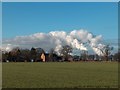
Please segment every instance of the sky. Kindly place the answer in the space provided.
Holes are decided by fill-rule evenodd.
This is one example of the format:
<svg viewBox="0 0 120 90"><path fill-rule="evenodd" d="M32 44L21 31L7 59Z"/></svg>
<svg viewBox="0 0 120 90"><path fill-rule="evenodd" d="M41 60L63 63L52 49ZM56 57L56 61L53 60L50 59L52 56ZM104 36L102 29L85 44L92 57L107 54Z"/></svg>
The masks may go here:
<svg viewBox="0 0 120 90"><path fill-rule="evenodd" d="M98 1L94 0L2 0L2 2L119 2L119 0L96 0Z"/></svg>
<svg viewBox="0 0 120 90"><path fill-rule="evenodd" d="M12 38L16 36L34 34L32 33L42 32L49 33L47 32L58 30L64 30L68 32L75 29L85 29L97 35L101 34L106 39L111 39L115 38L115 40L118 36L118 28L117 24L118 16L118 10L117 3L114 2L110 3L101 3L94 3L90 2L86 3L81 2L79 3L64 3L66 2L60 3L48 3L50 2L44 3L40 3L42 2L36 3L28 3L30 2L24 3L13 3L5 2L7 3L3 3L3 27L3 38Z"/></svg>
<svg viewBox="0 0 120 90"><path fill-rule="evenodd" d="M10 40L12 39L18 40L18 42L21 41L22 44L25 39L26 40L28 40L28 37L31 38L30 35L37 36L37 37L40 36L42 35L37 33L42 33L47 34L51 32L61 31L60 33L63 31L67 33L70 33L75 30L85 30L99 37L99 35L102 35L102 37L105 41L104 42L108 41L111 42L115 42L115 45L118 38L118 3L116 2L70 2L15 2L3 2L2 5L2 32L3 44L9 44L10 42L14 42L14 40ZM5 42L7 41L4 42L4 39L9 41ZM47 36L45 35L41 34L43 35L41 36ZM14 44L18 43L15 41L16 43L14 43ZM77 31L80 32L82 31ZM16 38L17 35L17 39Z"/></svg>

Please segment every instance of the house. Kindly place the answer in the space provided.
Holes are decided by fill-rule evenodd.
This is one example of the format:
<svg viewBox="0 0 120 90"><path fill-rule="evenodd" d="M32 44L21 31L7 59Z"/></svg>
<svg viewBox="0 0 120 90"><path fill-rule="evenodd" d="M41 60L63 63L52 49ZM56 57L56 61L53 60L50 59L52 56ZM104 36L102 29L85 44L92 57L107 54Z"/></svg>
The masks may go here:
<svg viewBox="0 0 120 90"><path fill-rule="evenodd" d="M40 58L41 58L44 63L45 61L45 55L46 54L42 53Z"/></svg>
<svg viewBox="0 0 120 90"><path fill-rule="evenodd" d="M56 55L58 54L53 54L51 58L49 55L49 53L42 53L40 56L40 60L44 62L58 62L63 59L61 58L63 57Z"/></svg>

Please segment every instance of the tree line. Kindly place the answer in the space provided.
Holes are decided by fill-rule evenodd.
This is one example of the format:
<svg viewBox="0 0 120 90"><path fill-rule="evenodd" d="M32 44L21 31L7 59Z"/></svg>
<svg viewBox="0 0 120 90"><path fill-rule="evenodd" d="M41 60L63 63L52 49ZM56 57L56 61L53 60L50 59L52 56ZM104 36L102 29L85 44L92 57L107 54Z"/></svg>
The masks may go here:
<svg viewBox="0 0 120 90"><path fill-rule="evenodd" d="M52 61L50 62L58 61L56 62L61 61L110 61L108 60L114 61L118 61L120 57L120 50L116 53L113 55L111 55L111 51L114 49L108 45L107 45L102 49L99 50L103 53L103 56L99 56L96 54L92 55L87 53L89 52L88 51L82 50L80 55L72 55L73 49L71 46L67 45L66 45L61 47L63 48L60 51L60 55L57 54L53 48L48 51L50 52L46 53L42 48L36 48L32 47L31 49L21 49L18 47L12 49L11 51L7 52L2 51L2 62L41 62L43 61L41 57L41 56L43 53L45 57L45 61L47 62L50 61L48 62Z"/></svg>

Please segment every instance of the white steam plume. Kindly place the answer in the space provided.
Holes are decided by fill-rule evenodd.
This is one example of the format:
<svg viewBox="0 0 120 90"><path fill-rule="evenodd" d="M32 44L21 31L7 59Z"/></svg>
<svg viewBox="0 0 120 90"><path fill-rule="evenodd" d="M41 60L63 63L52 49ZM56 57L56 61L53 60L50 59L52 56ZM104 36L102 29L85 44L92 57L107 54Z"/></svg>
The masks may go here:
<svg viewBox="0 0 120 90"><path fill-rule="evenodd" d="M82 30L74 30L68 33L67 33L64 31L54 31L47 33L36 33L31 35L25 36L18 36L12 39L4 40L3 43L4 47L6 51L11 49L12 48L8 46L14 46L16 45L21 48L25 48L38 47L42 48L46 51L50 50L51 48L55 48L55 51L59 53L59 52L63 45L69 45L74 49L82 50L86 50L87 51L90 46L96 54L101 55L102 55L101 50L100 52L99 48L102 48L104 45L99 42L102 40L102 36L100 35L96 36L89 32L85 30L81 29ZM87 42L87 47L86 45ZM7 45L8 44L10 45Z"/></svg>

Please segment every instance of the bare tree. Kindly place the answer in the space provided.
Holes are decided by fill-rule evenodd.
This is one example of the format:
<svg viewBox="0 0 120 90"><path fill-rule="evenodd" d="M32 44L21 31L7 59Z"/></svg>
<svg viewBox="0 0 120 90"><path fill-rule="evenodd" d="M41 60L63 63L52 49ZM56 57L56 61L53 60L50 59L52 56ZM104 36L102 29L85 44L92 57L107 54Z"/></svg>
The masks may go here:
<svg viewBox="0 0 120 90"><path fill-rule="evenodd" d="M23 49L21 50L21 54L22 60L21 61L27 62L25 61L30 61L30 55L31 57L30 52L30 50L28 49Z"/></svg>
<svg viewBox="0 0 120 90"><path fill-rule="evenodd" d="M37 53L36 49L32 47L30 52L31 58L32 59L35 61L36 59Z"/></svg>
<svg viewBox="0 0 120 90"><path fill-rule="evenodd" d="M86 61L88 57L88 51L84 50L82 50L81 55L81 59L84 61Z"/></svg>
<svg viewBox="0 0 120 90"><path fill-rule="evenodd" d="M113 47L110 47L110 45L106 45L102 48L104 49L98 49L101 51L104 56L106 61L110 60L109 59L109 54L110 56L112 49L113 51Z"/></svg>
<svg viewBox="0 0 120 90"><path fill-rule="evenodd" d="M119 48L117 53L114 54L114 60L119 61L120 63L120 48Z"/></svg>
<svg viewBox="0 0 120 90"><path fill-rule="evenodd" d="M9 57L12 61L17 62L15 61L19 61L20 56L19 58L20 54L20 48L18 47L16 47L12 49L9 53Z"/></svg>
<svg viewBox="0 0 120 90"><path fill-rule="evenodd" d="M63 46L61 50L61 54L66 62L67 60L68 62L68 59L70 55L71 52L72 54L72 47L68 45L64 45L66 46Z"/></svg>
<svg viewBox="0 0 120 90"><path fill-rule="evenodd" d="M53 61L53 55L55 52L53 48L51 48L49 52L49 61Z"/></svg>

